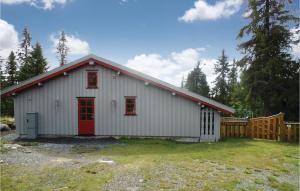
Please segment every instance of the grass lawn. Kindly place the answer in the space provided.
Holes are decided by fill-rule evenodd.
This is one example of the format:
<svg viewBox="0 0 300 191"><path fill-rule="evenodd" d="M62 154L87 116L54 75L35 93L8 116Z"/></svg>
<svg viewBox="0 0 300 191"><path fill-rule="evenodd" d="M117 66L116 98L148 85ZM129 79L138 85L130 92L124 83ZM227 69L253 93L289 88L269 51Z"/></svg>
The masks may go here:
<svg viewBox="0 0 300 191"><path fill-rule="evenodd" d="M52 163L34 166L19 164L1 163L1 190L117 190L274 190L291 191L299 189L299 149L297 144L293 144L262 140L238 139L228 139L218 143L205 143L183 144L168 140L146 139L122 139L120 144L110 144L102 148L96 147L85 150L84 146L74 146L71 153L67 154L61 153L48 153L44 151L39 151L50 157L58 157L70 162L56 164ZM101 163L97 161L98 157L113 160L114 164ZM85 159L89 163L82 163ZM7 151L0 154L6 155ZM30 146L33 150L36 146Z"/></svg>

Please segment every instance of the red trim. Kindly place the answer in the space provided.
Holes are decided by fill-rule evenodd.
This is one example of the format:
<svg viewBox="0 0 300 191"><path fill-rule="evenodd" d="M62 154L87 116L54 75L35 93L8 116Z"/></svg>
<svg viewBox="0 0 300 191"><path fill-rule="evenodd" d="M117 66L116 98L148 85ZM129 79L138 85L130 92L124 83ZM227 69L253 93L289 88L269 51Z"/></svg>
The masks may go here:
<svg viewBox="0 0 300 191"><path fill-rule="evenodd" d="M58 71L54 73L44 77L38 80L32 82L10 91L6 93L1 95L1 97L5 97L9 96L13 93L17 93L21 91L23 91L27 89L32 87L33 86L43 82L60 75L64 75L64 72L68 72L77 68L83 65L88 64L87 60L80 62L62 70Z"/></svg>
<svg viewBox="0 0 300 191"><path fill-rule="evenodd" d="M136 96L125 96L125 114L123 115L134 116L136 115ZM129 112L127 109L127 99L135 100L134 101L134 109L133 107L134 111L133 112Z"/></svg>
<svg viewBox="0 0 300 191"><path fill-rule="evenodd" d="M97 88L98 84L98 72L96 71L87 71L87 89L97 89L98 87ZM89 75L94 74L96 75L96 85L95 86L91 86L89 83L89 79L91 76Z"/></svg>
<svg viewBox="0 0 300 191"><path fill-rule="evenodd" d="M33 86L60 75L63 75L64 72L68 72L77 68L81 66L89 63L89 61L93 61L97 64L101 65L102 66L129 76L143 81L147 81L148 83L161 88L167 90L171 92L175 92L177 96L178 95L185 98L195 102L197 103L200 102L204 105L215 109L221 112L223 112L229 114L234 114L231 112L223 109L208 103L201 100L188 95L181 92L179 92L173 89L161 84L148 79L146 79L142 77L122 69L103 62L92 58L82 61L69 67L54 73L48 76L46 76L40 79L10 91L0 96L3 97L9 96L13 93L17 93L21 91L25 90Z"/></svg>
<svg viewBox="0 0 300 191"><path fill-rule="evenodd" d="M117 71L121 72L121 73L129 76L143 81L147 81L148 83L161 88L167 90L171 92L175 92L177 94L175 95L180 95L180 96L195 102L201 102L201 104L202 104L215 109L219 111L223 112L227 114L234 114L231 112L215 106L213 105L198 99L183 93L179 92L161 84L144 78L135 74L129 72L120 68L112 66L112 65L106 63L93 59L92 59L94 62L107 68Z"/></svg>

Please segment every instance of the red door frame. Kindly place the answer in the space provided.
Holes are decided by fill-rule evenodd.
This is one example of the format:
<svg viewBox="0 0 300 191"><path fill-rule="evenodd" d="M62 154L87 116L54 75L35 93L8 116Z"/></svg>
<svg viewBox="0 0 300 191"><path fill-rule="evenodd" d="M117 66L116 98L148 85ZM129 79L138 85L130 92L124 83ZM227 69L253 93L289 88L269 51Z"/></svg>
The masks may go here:
<svg viewBox="0 0 300 191"><path fill-rule="evenodd" d="M94 135L95 133L95 120L94 116L95 112L94 98L86 97L81 97L83 98L78 98L78 135Z"/></svg>

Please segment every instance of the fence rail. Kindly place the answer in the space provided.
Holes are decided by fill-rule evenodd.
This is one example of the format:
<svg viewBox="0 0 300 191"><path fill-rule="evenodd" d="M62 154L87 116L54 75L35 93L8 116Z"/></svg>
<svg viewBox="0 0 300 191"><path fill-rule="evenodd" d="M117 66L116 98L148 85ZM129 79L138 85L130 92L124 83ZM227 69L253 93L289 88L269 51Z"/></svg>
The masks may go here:
<svg viewBox="0 0 300 191"><path fill-rule="evenodd" d="M279 113L279 114L266 117L261 117L248 119L242 118L229 118L231 117L222 118L221 123L221 133L220 131L221 138L228 137L243 137L256 138L265 139L278 140L292 142L299 142L299 136L300 122L284 122L284 113Z"/></svg>

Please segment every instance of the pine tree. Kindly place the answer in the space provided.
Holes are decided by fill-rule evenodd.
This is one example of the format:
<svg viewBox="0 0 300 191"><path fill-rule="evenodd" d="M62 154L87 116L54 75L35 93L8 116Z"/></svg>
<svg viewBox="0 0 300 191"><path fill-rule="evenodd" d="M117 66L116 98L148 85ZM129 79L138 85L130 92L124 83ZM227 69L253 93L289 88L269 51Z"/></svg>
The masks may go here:
<svg viewBox="0 0 300 191"><path fill-rule="evenodd" d="M31 36L29 31L27 27L26 26L23 30L23 39L21 43L21 51L18 56L22 59L22 61L26 62L26 57L27 59L29 55L31 50Z"/></svg>
<svg viewBox="0 0 300 191"><path fill-rule="evenodd" d="M228 81L229 93L229 97L231 103L232 100L232 96L234 89L237 84L237 67L236 62L234 59L233 62L231 65L230 71L228 75Z"/></svg>
<svg viewBox="0 0 300 191"><path fill-rule="evenodd" d="M30 69L32 77L46 72L48 68L47 66L47 62L45 58L43 57L42 48L38 41L33 48L33 50L30 57L31 58L30 65L31 66Z"/></svg>
<svg viewBox="0 0 300 191"><path fill-rule="evenodd" d="M1 71L1 88L5 88L9 86L11 86L17 84L17 66L16 57L12 50L10 54L8 57L5 67L5 71L6 79L2 74L2 68ZM6 115L13 116L14 112L13 106L13 99L10 97L6 98L2 98L1 101L1 115Z"/></svg>
<svg viewBox="0 0 300 191"><path fill-rule="evenodd" d="M189 73L186 81L185 86L188 90L194 92L203 96L209 97L209 87L206 78L206 76L202 71L200 67L200 62L198 62L195 68Z"/></svg>
<svg viewBox="0 0 300 191"><path fill-rule="evenodd" d="M67 63L67 58L66 60L69 50L69 48L67 46L67 41L66 36L63 30L60 34L59 39L57 46L57 51L58 57L57 55L60 65L61 66L62 66Z"/></svg>
<svg viewBox="0 0 300 191"><path fill-rule="evenodd" d="M0 70L0 90L4 89L6 86L6 79L3 73L2 67L2 63L1 61Z"/></svg>
<svg viewBox="0 0 300 191"><path fill-rule="evenodd" d="M11 86L17 84L18 81L17 76L17 66L16 57L13 51L12 50L8 58L5 69L5 73L7 76L6 84L7 86Z"/></svg>
<svg viewBox="0 0 300 191"><path fill-rule="evenodd" d="M3 62L4 64L4 60L2 56L0 56L0 90L4 88L5 88L5 84L6 80L4 74L3 75L3 70L2 66L4 65Z"/></svg>
<svg viewBox="0 0 300 191"><path fill-rule="evenodd" d="M214 69L217 76L215 82L214 80L215 85L213 89L212 90L212 95L215 100L220 102L224 104L228 104L229 100L229 93L228 76L229 70L230 72L228 58L225 54L225 50L222 50L222 54L219 58L217 64L215 64L215 68Z"/></svg>
<svg viewBox="0 0 300 191"><path fill-rule="evenodd" d="M183 75L181 83L181 88L184 88L185 86L185 80Z"/></svg>
<svg viewBox="0 0 300 191"><path fill-rule="evenodd" d="M21 43L20 45L20 49L18 54L18 58L20 65L20 69L18 77L19 79L17 80L22 81L23 81L29 78L30 74L29 72L30 66L29 64L30 60L30 54L32 50L31 43L31 37L29 31L27 27L25 27L22 34L23 34L23 38Z"/></svg>
<svg viewBox="0 0 300 191"><path fill-rule="evenodd" d="M249 0L248 8L247 12L251 12L247 18L251 21L240 30L238 37L241 38L247 35L247 40L238 46L245 53L240 63L243 69L243 80L244 87L247 93L246 99L252 110L257 115L269 115L285 111L287 119L297 119L299 115L299 61L293 60L290 52L291 44L299 42L299 39L293 40L289 27L300 19L290 14L286 7L288 1L274 0Z"/></svg>

